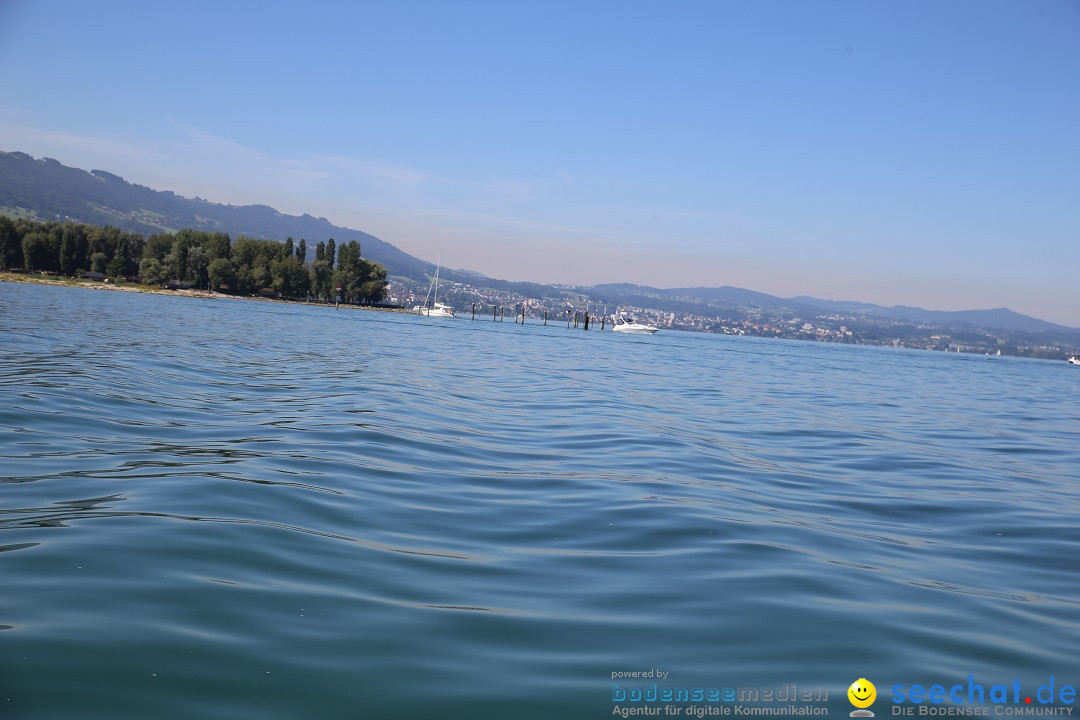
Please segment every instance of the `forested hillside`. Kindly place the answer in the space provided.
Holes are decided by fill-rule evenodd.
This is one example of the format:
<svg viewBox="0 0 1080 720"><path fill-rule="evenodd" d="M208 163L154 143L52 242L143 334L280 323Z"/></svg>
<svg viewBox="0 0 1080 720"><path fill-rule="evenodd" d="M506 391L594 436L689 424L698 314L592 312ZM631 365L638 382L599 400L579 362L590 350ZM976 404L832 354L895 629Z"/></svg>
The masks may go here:
<svg viewBox="0 0 1080 720"><path fill-rule="evenodd" d="M179 196L170 191L159 191L130 183L118 176L102 170L86 171L66 166L50 158L36 159L22 152L0 152L0 211L11 215L63 222L70 220L91 225L111 226L148 236L161 232L172 233L185 229L280 241L287 237L304 238L310 243L318 239L336 238L338 242L356 241L361 245L365 258L391 269L391 273L425 283L428 274L434 271L434 265L414 257L368 233L334 225L324 218L286 215L266 205L233 206Z"/></svg>

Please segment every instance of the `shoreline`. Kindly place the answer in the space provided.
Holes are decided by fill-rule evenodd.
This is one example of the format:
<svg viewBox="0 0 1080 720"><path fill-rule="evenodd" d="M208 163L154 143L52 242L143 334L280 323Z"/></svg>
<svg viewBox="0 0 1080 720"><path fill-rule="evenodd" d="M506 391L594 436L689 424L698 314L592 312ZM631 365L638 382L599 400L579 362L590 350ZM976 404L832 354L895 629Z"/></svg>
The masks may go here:
<svg viewBox="0 0 1080 720"><path fill-rule="evenodd" d="M56 275L30 274L0 271L0 283L7 282L49 285L63 287L187 297L208 300L230 300L253 301L356 310L364 310L413 315L411 311L403 307L396 308L327 303L313 301L280 299L257 296L242 296L204 290L185 289L171 290L129 283L119 285L83 278L70 278ZM809 338L776 337L767 335L746 334L747 337L817 343L851 345L931 352L944 352L935 348L899 345L883 342L836 343ZM1063 362L1075 351L1063 345L1061 357L1049 357L1007 352L1000 356L1020 359L1043 360L1055 363ZM684 328L672 328L673 331L700 332L707 334L721 334L703 330ZM976 352L964 351L963 356L991 356L990 352Z"/></svg>
<svg viewBox="0 0 1080 720"><path fill-rule="evenodd" d="M14 273L3 271L0 275L0 282L6 282L48 285L62 287L139 293L216 300L239 300L351 309L352 310L366 310L396 313L409 313L405 308L384 308L356 305L315 302L310 301L234 295L210 291L187 289L172 290L128 283L120 285L82 278L73 278L35 274Z"/></svg>

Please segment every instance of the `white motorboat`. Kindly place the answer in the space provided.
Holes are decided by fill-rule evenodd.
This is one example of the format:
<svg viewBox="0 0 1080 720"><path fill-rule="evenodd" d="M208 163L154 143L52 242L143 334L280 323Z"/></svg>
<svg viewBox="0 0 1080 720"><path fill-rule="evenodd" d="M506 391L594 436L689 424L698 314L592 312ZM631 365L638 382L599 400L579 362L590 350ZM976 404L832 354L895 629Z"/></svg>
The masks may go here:
<svg viewBox="0 0 1080 720"><path fill-rule="evenodd" d="M1068 363L1075 365L1080 365L1080 355L1073 355L1068 358Z"/></svg>
<svg viewBox="0 0 1080 720"><path fill-rule="evenodd" d="M412 312L422 316L442 318L455 318L454 309L450 306L437 301L439 271L441 266L441 260L440 260L424 301L423 305L417 305L413 307ZM428 305L428 300L430 296L432 302L430 308Z"/></svg>
<svg viewBox="0 0 1080 720"><path fill-rule="evenodd" d="M613 323L612 331L631 334L645 334L649 335L654 334L659 331L659 327L637 322L634 318L630 317L614 316Z"/></svg>

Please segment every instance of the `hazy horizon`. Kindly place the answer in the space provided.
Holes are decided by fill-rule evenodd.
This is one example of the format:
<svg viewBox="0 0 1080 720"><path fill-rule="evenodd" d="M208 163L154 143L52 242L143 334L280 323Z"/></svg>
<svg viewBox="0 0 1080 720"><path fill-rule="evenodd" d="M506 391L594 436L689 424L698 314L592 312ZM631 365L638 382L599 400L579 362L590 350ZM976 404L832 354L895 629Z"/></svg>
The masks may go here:
<svg viewBox="0 0 1080 720"><path fill-rule="evenodd" d="M0 75L8 91L0 102L0 136L5 147L79 168L108 170L140 185L230 204L263 204L371 233L418 257L510 280L589 285L620 281L662 287L731 285L773 294L952 310L1003 307L1073 327L1080 326L1080 237L1080 90L1072 80L1080 66L1080 7L1072 3L687 3L666 5L632 2L519 6L496 3L318 4L301 8L250 3L159 5L15 1L0 5Z"/></svg>

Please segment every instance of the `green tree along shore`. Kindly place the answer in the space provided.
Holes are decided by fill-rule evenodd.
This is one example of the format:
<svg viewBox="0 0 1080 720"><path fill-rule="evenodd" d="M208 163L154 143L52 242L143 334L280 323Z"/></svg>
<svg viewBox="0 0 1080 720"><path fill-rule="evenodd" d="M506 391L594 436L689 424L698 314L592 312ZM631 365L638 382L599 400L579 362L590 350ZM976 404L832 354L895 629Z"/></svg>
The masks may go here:
<svg viewBox="0 0 1080 720"><path fill-rule="evenodd" d="M334 238L317 244L312 262L308 263L306 240L280 242L239 236L234 242L227 234L184 229L174 233L158 233L147 237L113 227L15 219L0 215L0 269L22 269L29 272L52 272L74 277L95 273L152 286L174 283L244 295L272 292L283 298L328 301L340 296L347 303L373 304L385 298L386 268L362 258L358 241L336 244Z"/></svg>

